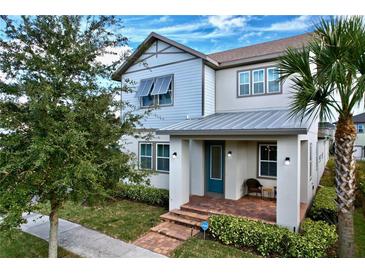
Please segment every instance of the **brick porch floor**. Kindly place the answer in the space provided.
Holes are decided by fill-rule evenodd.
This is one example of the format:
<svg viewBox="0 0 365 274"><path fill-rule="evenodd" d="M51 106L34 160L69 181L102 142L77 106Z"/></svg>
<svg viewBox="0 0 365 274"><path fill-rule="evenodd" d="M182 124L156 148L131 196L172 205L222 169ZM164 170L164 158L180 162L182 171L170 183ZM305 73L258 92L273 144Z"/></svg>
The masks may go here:
<svg viewBox="0 0 365 274"><path fill-rule="evenodd" d="M237 200L228 200L223 198L219 198L206 196L191 196L189 202L183 205L182 208L200 211L202 210L209 213L214 214L226 214L244 217L251 219L260 220L269 223L276 223L276 200L272 199L250 196L245 196ZM307 209L307 205L301 202L300 209L301 221L304 217Z"/></svg>

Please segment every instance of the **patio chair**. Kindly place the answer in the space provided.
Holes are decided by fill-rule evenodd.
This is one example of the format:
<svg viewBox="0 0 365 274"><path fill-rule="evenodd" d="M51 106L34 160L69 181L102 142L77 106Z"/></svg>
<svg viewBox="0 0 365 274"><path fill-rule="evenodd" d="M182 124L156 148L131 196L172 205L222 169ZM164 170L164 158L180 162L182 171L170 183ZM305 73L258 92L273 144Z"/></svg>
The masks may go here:
<svg viewBox="0 0 365 274"><path fill-rule="evenodd" d="M253 193L260 194L261 194L261 197L263 197L262 187L263 187L261 183L256 179L252 178L245 180L245 183L247 187L247 194Z"/></svg>

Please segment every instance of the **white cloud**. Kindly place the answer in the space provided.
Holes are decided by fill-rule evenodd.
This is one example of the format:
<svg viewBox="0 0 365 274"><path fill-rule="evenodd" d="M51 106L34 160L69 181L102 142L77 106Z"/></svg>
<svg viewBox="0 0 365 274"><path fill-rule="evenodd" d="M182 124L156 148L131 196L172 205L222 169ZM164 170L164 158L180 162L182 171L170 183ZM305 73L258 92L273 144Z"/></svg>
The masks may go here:
<svg viewBox="0 0 365 274"><path fill-rule="evenodd" d="M234 16L217 15L213 16L208 16L208 21L212 26L221 30L230 30L233 28L240 28L245 26L248 19L248 17L242 16Z"/></svg>
<svg viewBox="0 0 365 274"><path fill-rule="evenodd" d="M167 16L163 16L157 19L158 22L162 23L171 21L171 17L166 15Z"/></svg>
<svg viewBox="0 0 365 274"><path fill-rule="evenodd" d="M156 32L163 35L166 35L170 38L178 41L184 43L188 41L202 41L207 39L211 39L231 36L236 34L241 29L245 28L251 16L203 16L198 20L188 23L174 25L156 28L149 27L145 28L125 28L124 30L127 37L134 42L141 42L152 32Z"/></svg>
<svg viewBox="0 0 365 274"><path fill-rule="evenodd" d="M263 33L262 31L258 32L249 32L242 35L238 40L241 41L248 41L249 38L256 37L261 37Z"/></svg>
<svg viewBox="0 0 365 274"><path fill-rule="evenodd" d="M274 23L272 24L268 27L259 28L260 30L265 31L295 31L306 30L313 24L311 16L302 15L291 20L286 21L278 23Z"/></svg>
<svg viewBox="0 0 365 274"><path fill-rule="evenodd" d="M185 24L180 24L166 27L158 28L157 31L161 33L167 34L171 33L188 32L195 31L207 26L207 23L205 22L199 21L197 22Z"/></svg>
<svg viewBox="0 0 365 274"><path fill-rule="evenodd" d="M131 52L131 48L128 46L123 46L119 47L109 48L106 50L109 52L97 57L95 61L100 62L106 65L112 65L114 61L115 62L118 61L123 60L128 56L129 56Z"/></svg>

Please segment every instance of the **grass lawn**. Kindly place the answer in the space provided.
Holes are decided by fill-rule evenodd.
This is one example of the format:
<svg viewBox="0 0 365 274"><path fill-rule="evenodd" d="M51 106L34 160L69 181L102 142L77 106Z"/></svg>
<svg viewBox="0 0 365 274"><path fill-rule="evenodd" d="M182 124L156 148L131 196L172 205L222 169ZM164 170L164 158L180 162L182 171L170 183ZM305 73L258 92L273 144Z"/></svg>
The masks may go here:
<svg viewBox="0 0 365 274"><path fill-rule="evenodd" d="M106 202L100 205L94 206L83 206L79 204L71 203L66 203L59 213L60 218L66 219L84 226L104 233L110 236L126 241L134 241L141 235L147 232L152 227L157 224L160 220L159 216L167 211L165 209L160 207L152 206L141 203L125 200L119 200L121 201L110 202ZM47 205L41 208L40 213L48 215L49 213L49 206Z"/></svg>
<svg viewBox="0 0 365 274"><path fill-rule="evenodd" d="M172 257L179 258L254 258L258 257L258 256L249 252L243 251L236 248L230 246L224 245L216 241L207 239L205 241L201 236L193 237L186 241L173 252Z"/></svg>
<svg viewBox="0 0 365 274"><path fill-rule="evenodd" d="M10 235L8 233L0 232L0 258L44 258L48 257L48 242L31 235L17 230L13 230ZM58 258L74 258L78 257L78 256L63 249L59 247L58 252Z"/></svg>
<svg viewBox="0 0 365 274"><path fill-rule="evenodd" d="M361 210L360 208L355 210L354 217L355 240L355 244L356 248L355 253L356 257L358 257L365 258L365 216L363 215L362 208Z"/></svg>

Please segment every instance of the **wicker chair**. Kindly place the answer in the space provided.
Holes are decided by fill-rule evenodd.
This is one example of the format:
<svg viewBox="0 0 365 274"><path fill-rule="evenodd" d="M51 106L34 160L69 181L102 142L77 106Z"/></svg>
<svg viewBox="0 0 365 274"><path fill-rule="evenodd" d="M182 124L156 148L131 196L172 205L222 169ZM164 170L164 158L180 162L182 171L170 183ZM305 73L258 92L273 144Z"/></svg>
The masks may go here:
<svg viewBox="0 0 365 274"><path fill-rule="evenodd" d="M260 194L262 198L263 196L262 187L263 187L260 182L256 179L252 178L245 180L245 183L247 187L247 194L253 193Z"/></svg>

